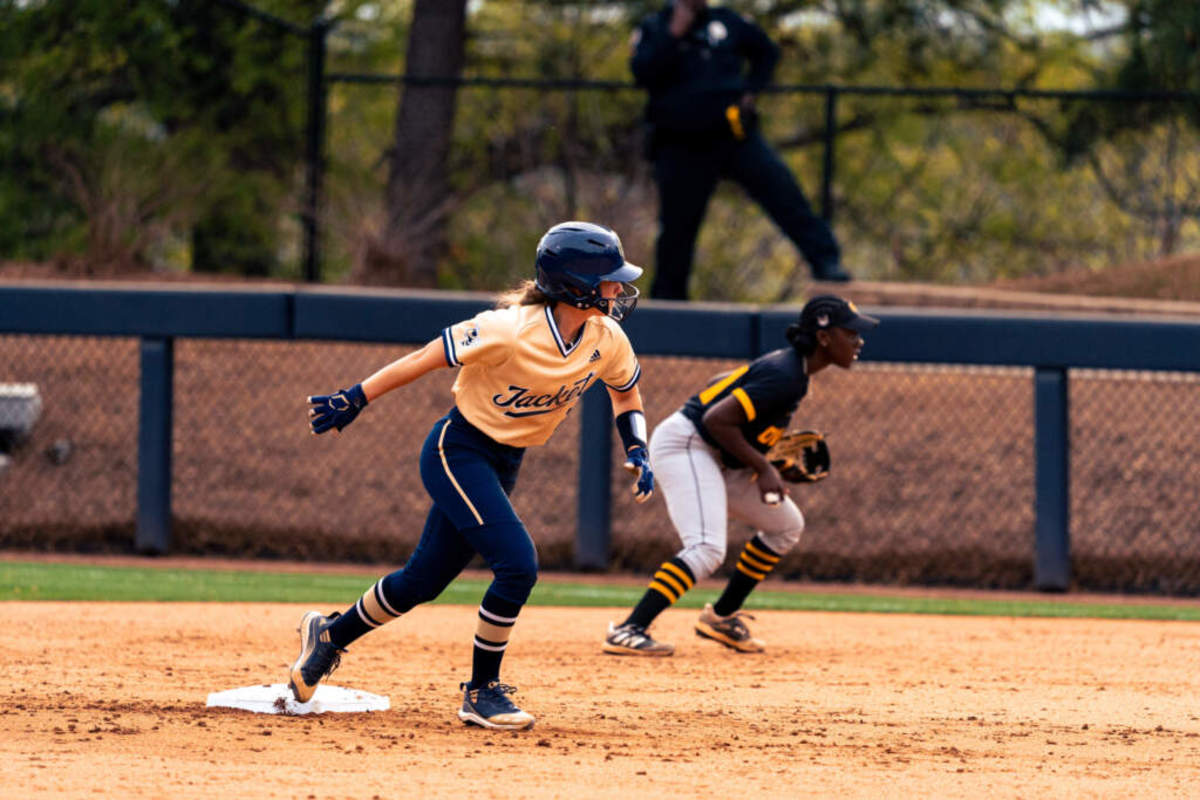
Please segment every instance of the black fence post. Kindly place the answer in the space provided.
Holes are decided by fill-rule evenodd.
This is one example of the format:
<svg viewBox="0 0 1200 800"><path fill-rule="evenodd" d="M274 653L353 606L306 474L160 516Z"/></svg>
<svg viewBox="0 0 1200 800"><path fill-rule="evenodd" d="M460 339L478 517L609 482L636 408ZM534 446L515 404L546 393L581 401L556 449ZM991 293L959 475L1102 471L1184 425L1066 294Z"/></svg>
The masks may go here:
<svg viewBox="0 0 1200 800"><path fill-rule="evenodd" d="M837 102L839 89L832 85L825 88L825 111L824 152L821 196L822 200L821 214L827 223L832 224L834 209L832 189L835 166L835 154L837 123Z"/></svg>
<svg viewBox="0 0 1200 800"><path fill-rule="evenodd" d="M1044 591L1067 591L1070 581L1069 518L1069 422L1067 369L1060 367L1037 367L1035 374L1035 468L1036 482L1035 587Z"/></svg>
<svg viewBox="0 0 1200 800"><path fill-rule="evenodd" d="M333 23L322 17L314 21L308 32L308 67L306 145L307 173L306 180L306 194L303 212L304 248L304 280L314 283L320 281L320 232L321 196L324 161L324 139L327 111L325 77L326 37Z"/></svg>
<svg viewBox="0 0 1200 800"><path fill-rule="evenodd" d="M135 544L137 552L159 554L167 552L170 546L171 496L172 469L171 464L173 404L173 338L146 338L141 339L140 360L141 377L138 442L138 481Z"/></svg>
<svg viewBox="0 0 1200 800"><path fill-rule="evenodd" d="M596 383L583 395L581 413L580 451L578 474L575 567L582 570L604 570L608 565L611 525L612 407L604 384Z"/></svg>

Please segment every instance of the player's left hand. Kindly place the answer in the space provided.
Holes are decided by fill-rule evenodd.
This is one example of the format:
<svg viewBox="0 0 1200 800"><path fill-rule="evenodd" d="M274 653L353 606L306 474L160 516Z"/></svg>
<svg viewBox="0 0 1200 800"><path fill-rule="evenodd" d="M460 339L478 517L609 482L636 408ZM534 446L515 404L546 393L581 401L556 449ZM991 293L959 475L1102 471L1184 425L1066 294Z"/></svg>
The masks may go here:
<svg viewBox="0 0 1200 800"><path fill-rule="evenodd" d="M648 452L645 447L636 447L628 452L623 467L637 479L632 489L635 501L639 503L643 503L650 499L653 493L654 485L653 473L650 467Z"/></svg>
<svg viewBox="0 0 1200 800"><path fill-rule="evenodd" d="M311 432L318 435L334 427L339 432L354 420L368 403L360 383L348 389L342 389L330 395L317 395L306 398L310 404L309 417Z"/></svg>

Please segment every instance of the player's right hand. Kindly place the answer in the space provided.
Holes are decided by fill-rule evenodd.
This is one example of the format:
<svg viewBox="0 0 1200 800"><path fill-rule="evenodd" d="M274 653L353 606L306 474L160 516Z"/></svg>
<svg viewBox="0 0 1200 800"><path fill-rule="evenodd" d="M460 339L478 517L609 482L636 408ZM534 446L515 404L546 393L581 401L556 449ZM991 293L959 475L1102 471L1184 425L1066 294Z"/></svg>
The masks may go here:
<svg viewBox="0 0 1200 800"><path fill-rule="evenodd" d="M321 434L334 427L339 432L353 421L368 403L360 383L332 394L311 396L306 399L310 405L309 416L310 429L313 434Z"/></svg>
<svg viewBox="0 0 1200 800"><path fill-rule="evenodd" d="M789 493L787 486L775 466L768 462L767 468L753 476L763 501L768 505L775 506L780 504Z"/></svg>
<svg viewBox="0 0 1200 800"><path fill-rule="evenodd" d="M653 493L654 485L653 473L650 468L648 452L645 447L635 447L626 454L626 460L623 465L626 470L636 477L636 481L632 491L636 502L643 503L650 499Z"/></svg>

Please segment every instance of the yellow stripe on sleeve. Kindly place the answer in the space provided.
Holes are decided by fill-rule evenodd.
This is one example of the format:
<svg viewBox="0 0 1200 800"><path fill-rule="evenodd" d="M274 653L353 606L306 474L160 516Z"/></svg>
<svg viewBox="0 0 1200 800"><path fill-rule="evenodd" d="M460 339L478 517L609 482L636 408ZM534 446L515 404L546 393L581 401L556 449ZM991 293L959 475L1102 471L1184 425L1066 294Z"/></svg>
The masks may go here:
<svg viewBox="0 0 1200 800"><path fill-rule="evenodd" d="M733 390L732 395L738 400L746 414L748 421L754 421L756 413L753 403L742 387L739 387Z"/></svg>
<svg viewBox="0 0 1200 800"><path fill-rule="evenodd" d="M698 397L702 405L707 405L730 385L743 375L748 369L750 365L745 365L735 370L721 380L699 393Z"/></svg>

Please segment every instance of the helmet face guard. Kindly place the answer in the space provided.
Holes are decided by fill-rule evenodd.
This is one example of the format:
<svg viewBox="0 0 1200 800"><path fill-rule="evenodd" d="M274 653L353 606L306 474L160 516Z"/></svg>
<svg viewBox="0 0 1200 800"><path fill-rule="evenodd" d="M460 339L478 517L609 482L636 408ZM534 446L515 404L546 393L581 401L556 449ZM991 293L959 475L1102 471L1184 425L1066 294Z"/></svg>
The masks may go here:
<svg viewBox="0 0 1200 800"><path fill-rule="evenodd" d="M619 238L616 233L606 227L584 222L565 222L551 228L539 242L536 263L536 285L547 297L582 309L595 308L619 322L634 310L640 292L629 284L643 273L642 268L626 262ZM621 294L614 298L603 298L601 291L602 282L616 282L622 284Z"/></svg>
<svg viewBox="0 0 1200 800"><path fill-rule="evenodd" d="M601 297L595 301L594 307L598 308L601 312L619 322L632 313L636 306L640 295L638 288L628 283L621 283L621 294L614 298L607 298Z"/></svg>

